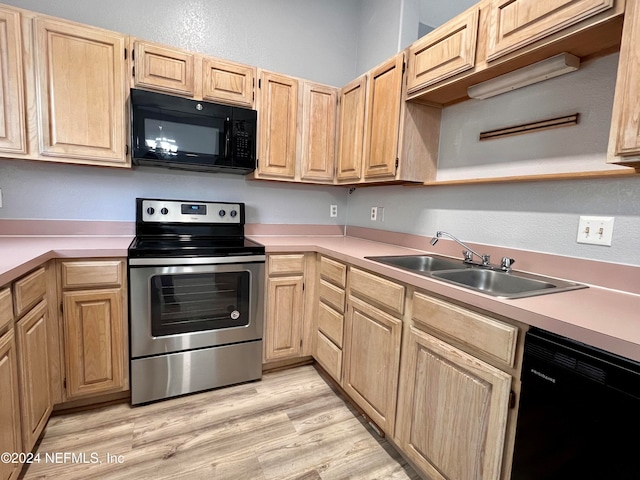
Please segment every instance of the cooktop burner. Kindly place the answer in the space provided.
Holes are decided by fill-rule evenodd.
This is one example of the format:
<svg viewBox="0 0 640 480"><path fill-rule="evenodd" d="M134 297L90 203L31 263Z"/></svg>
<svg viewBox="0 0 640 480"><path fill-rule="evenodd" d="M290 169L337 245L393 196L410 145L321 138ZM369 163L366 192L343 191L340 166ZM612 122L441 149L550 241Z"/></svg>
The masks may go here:
<svg viewBox="0 0 640 480"><path fill-rule="evenodd" d="M136 237L129 248L129 257L206 257L248 255L264 255L265 247L245 238L228 239L192 237L187 238L183 237L176 238L158 237Z"/></svg>

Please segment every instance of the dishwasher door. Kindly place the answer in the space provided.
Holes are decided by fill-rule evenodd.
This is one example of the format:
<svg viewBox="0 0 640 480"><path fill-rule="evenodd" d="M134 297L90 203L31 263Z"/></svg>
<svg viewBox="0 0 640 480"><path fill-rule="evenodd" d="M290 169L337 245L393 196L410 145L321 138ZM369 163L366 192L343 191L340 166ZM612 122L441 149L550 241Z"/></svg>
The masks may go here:
<svg viewBox="0 0 640 480"><path fill-rule="evenodd" d="M594 479L637 480L640 476L640 467L637 437L640 431L640 364L595 348L537 329L531 329L526 336L521 392L511 480L549 480Z"/></svg>

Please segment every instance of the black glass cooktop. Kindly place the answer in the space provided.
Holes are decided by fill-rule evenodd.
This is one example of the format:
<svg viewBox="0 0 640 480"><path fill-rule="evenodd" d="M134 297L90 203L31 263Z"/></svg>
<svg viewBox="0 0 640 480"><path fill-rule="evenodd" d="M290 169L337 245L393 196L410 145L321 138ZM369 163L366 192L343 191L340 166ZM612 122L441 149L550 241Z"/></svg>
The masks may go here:
<svg viewBox="0 0 640 480"><path fill-rule="evenodd" d="M157 237L136 237L129 248L129 258L154 257L208 257L242 255L265 255L265 247L243 237L236 238L195 237L183 236L159 236Z"/></svg>

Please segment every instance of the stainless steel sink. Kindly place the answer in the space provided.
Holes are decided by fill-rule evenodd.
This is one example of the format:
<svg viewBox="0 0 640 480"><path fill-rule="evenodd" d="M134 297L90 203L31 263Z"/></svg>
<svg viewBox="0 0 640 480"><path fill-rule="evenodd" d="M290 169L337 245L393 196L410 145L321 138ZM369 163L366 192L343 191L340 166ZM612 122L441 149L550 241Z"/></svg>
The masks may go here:
<svg viewBox="0 0 640 480"><path fill-rule="evenodd" d="M464 261L436 255L407 255L405 256L389 256L365 257L367 259L454 284L497 297L511 299L528 297L586 288L586 285L521 272L494 270L465 263Z"/></svg>
<svg viewBox="0 0 640 480"><path fill-rule="evenodd" d="M475 268L464 270L454 270L434 272L431 277L479 291L489 295L505 298L520 298L573 290L587 287L581 284L519 272L507 272Z"/></svg>
<svg viewBox="0 0 640 480"><path fill-rule="evenodd" d="M470 265L466 265L463 261L434 255L408 255L404 256L390 256L364 257L368 259L421 274L428 274L432 272L444 270L461 269L470 268Z"/></svg>

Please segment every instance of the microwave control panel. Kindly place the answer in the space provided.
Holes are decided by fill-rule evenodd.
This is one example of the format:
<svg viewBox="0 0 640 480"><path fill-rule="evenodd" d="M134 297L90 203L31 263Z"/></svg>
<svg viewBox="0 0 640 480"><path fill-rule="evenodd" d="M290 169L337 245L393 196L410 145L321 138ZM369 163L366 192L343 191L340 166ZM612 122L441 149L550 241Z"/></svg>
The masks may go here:
<svg viewBox="0 0 640 480"><path fill-rule="evenodd" d="M249 122L242 120L234 120L232 134L233 142L232 146L233 150L233 157L237 159L246 159L250 160L255 158L255 147L254 142L255 134L253 125Z"/></svg>

